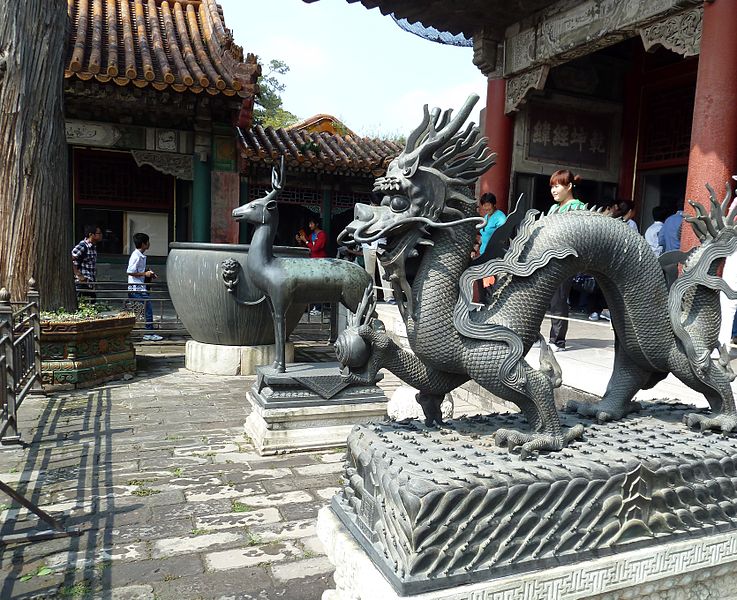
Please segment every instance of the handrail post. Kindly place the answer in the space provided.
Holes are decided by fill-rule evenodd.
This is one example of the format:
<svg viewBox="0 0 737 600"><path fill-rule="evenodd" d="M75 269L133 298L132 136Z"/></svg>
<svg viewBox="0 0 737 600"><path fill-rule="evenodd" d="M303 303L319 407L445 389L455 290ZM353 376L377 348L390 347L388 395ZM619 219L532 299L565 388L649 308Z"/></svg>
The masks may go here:
<svg viewBox="0 0 737 600"><path fill-rule="evenodd" d="M4 395L3 411L7 420L7 426L4 433L0 431L0 442L5 443L6 439L11 442L19 438L17 425L16 402L15 361L14 342L13 311L10 301L10 294L4 286L0 291L0 340L4 339L2 351L5 355L6 383Z"/></svg>
<svg viewBox="0 0 737 600"><path fill-rule="evenodd" d="M32 389L33 393L44 394L42 386L41 359L41 352L40 337L41 333L40 322L40 292L38 291L37 284L34 278L30 278L28 283L27 302L30 306L31 320L33 331L34 365L34 372L35 382Z"/></svg>

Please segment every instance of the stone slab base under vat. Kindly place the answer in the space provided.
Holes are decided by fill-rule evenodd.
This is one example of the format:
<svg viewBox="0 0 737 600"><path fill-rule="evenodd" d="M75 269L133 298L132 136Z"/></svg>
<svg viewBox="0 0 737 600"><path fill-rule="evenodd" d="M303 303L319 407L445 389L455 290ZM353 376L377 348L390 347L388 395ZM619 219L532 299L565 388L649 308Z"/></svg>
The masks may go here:
<svg viewBox="0 0 737 600"><path fill-rule="evenodd" d="M337 363L298 363L287 365L287 373L276 373L269 367L258 367L257 380L247 395L252 410L245 423L245 431L251 438L258 452L263 455L334 448L345 446L348 435L356 425L382 421L386 418L387 398L377 385L350 385L342 381Z"/></svg>
<svg viewBox="0 0 737 600"><path fill-rule="evenodd" d="M200 373L220 375L255 375L257 367L263 365L270 365L276 358L275 345L239 346L233 346L201 343L190 339L186 342L185 353L185 367L189 370ZM294 343L286 343L286 358L287 362L294 360Z"/></svg>
<svg viewBox="0 0 737 600"><path fill-rule="evenodd" d="M322 600L526 600L534 599L577 600L686 600L692 598L734 598L734 579L737 574L737 532L730 532L697 539L690 539L579 562L446 589L401 596L394 589L351 533L336 516L331 507L324 507L317 517L317 533L335 569L334 577L336 589L324 591Z"/></svg>

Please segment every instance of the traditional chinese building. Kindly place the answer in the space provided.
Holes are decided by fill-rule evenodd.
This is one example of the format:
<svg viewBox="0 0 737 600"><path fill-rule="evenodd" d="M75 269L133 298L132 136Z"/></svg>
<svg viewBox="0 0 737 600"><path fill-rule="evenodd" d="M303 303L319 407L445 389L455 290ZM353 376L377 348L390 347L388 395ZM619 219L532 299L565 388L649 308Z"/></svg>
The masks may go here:
<svg viewBox="0 0 737 600"><path fill-rule="evenodd" d="M85 225L98 223L105 231L99 262L118 265L132 249L131 236L138 230L150 234L152 262L162 262L171 241L220 241L221 231L211 223L221 214L237 206L241 195L235 124L249 128L260 68L254 55L243 53L224 24L222 12L214 0L68 0L71 27L65 67L65 109L67 138L70 148L71 193L76 238L81 239Z"/></svg>
<svg viewBox="0 0 737 600"><path fill-rule="evenodd" d="M439 0L359 0L366 6L425 26L473 38L473 61L488 78L485 125L491 148L499 154L499 162L481 182L481 191L494 191L501 200L513 205L521 192L526 206L549 206L548 182L551 171L569 167L587 180L579 192L583 200L596 204L617 197L634 199L641 231L651 223L651 208L660 204L683 204L685 198L705 199L704 183L708 181L720 189L737 169L737 76L737 36L733 35L737 16L737 3L733 0L511 0L469 0L461 6ZM684 247L694 242L689 228L684 228Z"/></svg>
<svg viewBox="0 0 737 600"><path fill-rule="evenodd" d="M292 246L296 231L305 225L309 217L319 217L334 251L336 237L353 217L353 205L357 202L369 203L372 199L371 192L374 178L384 174L389 163L402 149L401 145L392 141L363 138L357 136L338 120L329 115L318 115L288 128L275 129L258 126L242 131L240 145L243 201L254 199L266 193L271 188L271 168L285 159L285 186L278 198L280 205L280 224L276 243ZM249 240L248 230L241 231L241 240Z"/></svg>

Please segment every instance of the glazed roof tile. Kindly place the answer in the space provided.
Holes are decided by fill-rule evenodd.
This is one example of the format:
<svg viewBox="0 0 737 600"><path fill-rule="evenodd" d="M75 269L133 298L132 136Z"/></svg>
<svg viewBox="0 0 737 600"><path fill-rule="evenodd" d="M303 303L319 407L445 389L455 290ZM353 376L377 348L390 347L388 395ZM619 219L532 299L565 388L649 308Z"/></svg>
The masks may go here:
<svg viewBox="0 0 737 600"><path fill-rule="evenodd" d="M389 162L401 152L403 146L393 141L358 137L354 135L342 135L323 132L310 132L293 128L266 128L259 125L247 130L239 130L240 150L244 160L255 163L275 164L283 156L287 166L292 168L318 172L333 172L363 174L367 176L376 176L384 173Z"/></svg>
<svg viewBox="0 0 737 600"><path fill-rule="evenodd" d="M93 79L105 83L112 81L121 86L132 85L140 88L151 86L157 90L172 89L178 92L187 91L250 98L255 97L260 69L255 56L249 53L244 60L242 48L234 43L231 32L224 25L221 9L214 0L67 0L71 26L65 70L65 78L75 77L85 81Z"/></svg>

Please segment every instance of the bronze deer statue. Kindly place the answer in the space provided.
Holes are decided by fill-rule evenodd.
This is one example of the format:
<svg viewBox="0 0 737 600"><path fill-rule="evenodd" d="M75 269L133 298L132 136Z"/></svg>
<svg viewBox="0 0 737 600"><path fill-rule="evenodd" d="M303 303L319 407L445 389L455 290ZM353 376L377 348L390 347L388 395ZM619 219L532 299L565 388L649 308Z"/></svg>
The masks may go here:
<svg viewBox="0 0 737 600"><path fill-rule="evenodd" d="M296 258L274 257L273 245L278 226L279 215L276 199L282 188L284 167L282 162L281 169L274 168L272 174L272 190L263 197L249 202L233 210L232 215L236 220L244 220L254 225L255 229L249 249L247 268L251 281L268 299L274 322L276 357L273 367L277 372L285 372L286 314L294 301L301 303L331 302L335 311L339 301L356 315L356 319L364 323L374 311L373 282L369 274L357 264L338 259L322 258Z"/></svg>

